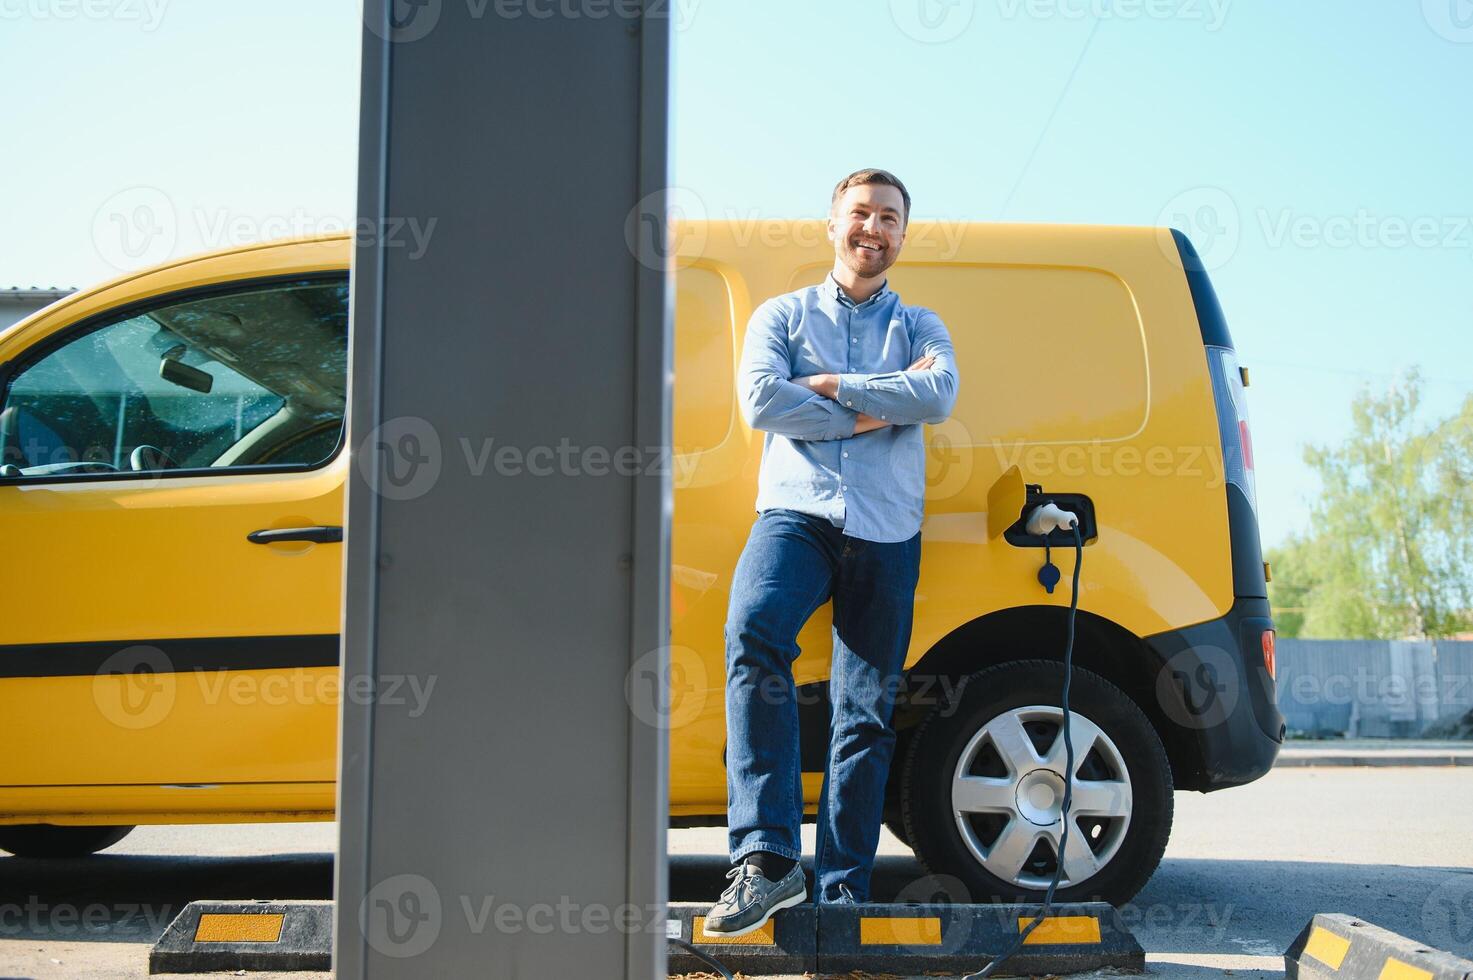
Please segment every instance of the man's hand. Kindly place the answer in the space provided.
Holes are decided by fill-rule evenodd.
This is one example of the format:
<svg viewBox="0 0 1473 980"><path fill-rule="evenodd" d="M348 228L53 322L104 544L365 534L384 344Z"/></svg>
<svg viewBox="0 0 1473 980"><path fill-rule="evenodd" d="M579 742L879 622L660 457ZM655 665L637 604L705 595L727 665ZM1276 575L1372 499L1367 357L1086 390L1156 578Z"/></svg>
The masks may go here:
<svg viewBox="0 0 1473 980"><path fill-rule="evenodd" d="M836 399L838 390L839 378L837 374L825 373L808 376L798 377L791 379L793 383L804 386L817 393L830 399ZM913 362L906 370L912 371L929 369L935 362L935 355L925 355Z"/></svg>
<svg viewBox="0 0 1473 980"><path fill-rule="evenodd" d="M803 386L829 399L836 399L839 380L837 374L825 373L791 379L793 383Z"/></svg>
<svg viewBox="0 0 1473 980"><path fill-rule="evenodd" d="M854 433L856 435L879 428L890 426L892 423L878 419L863 413L857 413L857 420Z"/></svg>

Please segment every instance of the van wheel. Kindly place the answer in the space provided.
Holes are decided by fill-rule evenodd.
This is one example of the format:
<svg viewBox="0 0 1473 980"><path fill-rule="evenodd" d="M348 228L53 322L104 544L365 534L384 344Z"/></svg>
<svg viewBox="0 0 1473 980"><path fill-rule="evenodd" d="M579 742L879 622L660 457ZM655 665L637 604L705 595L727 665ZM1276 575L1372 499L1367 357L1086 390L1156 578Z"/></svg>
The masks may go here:
<svg viewBox="0 0 1473 980"><path fill-rule="evenodd" d="M117 843L131 832L134 826L82 826L34 824L0 826L0 849L18 857L35 858L64 858L85 856Z"/></svg>
<svg viewBox="0 0 1473 980"><path fill-rule="evenodd" d="M1030 660L1001 664L966 677L951 700L932 709L917 730L902 763L901 804L905 828L919 860L930 873L955 875L972 893L972 901L1040 902L1058 866L1065 755L1060 698L1065 668L1057 662ZM1071 737L1075 760L1068 840L1055 901L1103 900L1119 906L1136 894L1159 865L1169 835L1173 809L1173 786L1168 760L1154 727L1131 699L1098 674L1075 667L1070 688Z"/></svg>

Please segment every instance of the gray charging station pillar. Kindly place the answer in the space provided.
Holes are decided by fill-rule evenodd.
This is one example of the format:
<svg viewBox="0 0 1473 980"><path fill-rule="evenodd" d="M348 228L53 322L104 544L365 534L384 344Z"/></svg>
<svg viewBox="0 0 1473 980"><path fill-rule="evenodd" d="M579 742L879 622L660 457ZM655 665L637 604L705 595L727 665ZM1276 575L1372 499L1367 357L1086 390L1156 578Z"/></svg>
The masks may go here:
<svg viewBox="0 0 1473 980"><path fill-rule="evenodd" d="M338 978L664 976L668 754L660 719L668 620L671 291L661 233L667 170L669 22L637 2L555 3L544 0L366 0L357 239L354 268L344 631L334 950Z"/></svg>

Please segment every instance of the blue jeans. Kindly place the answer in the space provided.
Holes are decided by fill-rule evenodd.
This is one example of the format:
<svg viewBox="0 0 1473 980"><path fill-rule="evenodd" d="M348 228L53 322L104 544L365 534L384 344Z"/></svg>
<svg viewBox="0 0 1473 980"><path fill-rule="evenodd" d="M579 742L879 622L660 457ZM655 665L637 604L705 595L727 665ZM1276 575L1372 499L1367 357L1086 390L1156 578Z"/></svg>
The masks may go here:
<svg viewBox="0 0 1473 980"><path fill-rule="evenodd" d="M802 808L797 700L791 665L800 652L795 639L803 625L826 600L833 599L832 660L829 695L833 710L827 761L818 812L815 874L817 901L830 903L842 897L841 885L857 901L866 901L882 815L884 789L896 741L891 718L911 634L914 594L919 572L920 533L901 543L877 543L850 537L827 520L786 509L768 509L758 515L735 570L725 628L728 813L731 862L759 849L799 861Z"/></svg>

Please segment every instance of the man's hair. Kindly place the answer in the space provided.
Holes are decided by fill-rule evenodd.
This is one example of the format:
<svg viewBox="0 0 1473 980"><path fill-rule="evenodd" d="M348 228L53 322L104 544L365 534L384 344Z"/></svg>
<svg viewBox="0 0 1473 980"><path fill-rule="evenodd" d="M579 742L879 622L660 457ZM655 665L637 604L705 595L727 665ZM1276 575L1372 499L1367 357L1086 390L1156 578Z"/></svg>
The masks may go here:
<svg viewBox="0 0 1473 980"><path fill-rule="evenodd" d="M897 188L901 193L904 206L903 222L908 224L911 205L911 198L903 183L893 174L883 169L867 168L855 172L842 179L835 188L831 201L831 212L847 189L856 186L871 184L891 186Z"/></svg>

